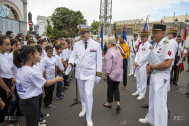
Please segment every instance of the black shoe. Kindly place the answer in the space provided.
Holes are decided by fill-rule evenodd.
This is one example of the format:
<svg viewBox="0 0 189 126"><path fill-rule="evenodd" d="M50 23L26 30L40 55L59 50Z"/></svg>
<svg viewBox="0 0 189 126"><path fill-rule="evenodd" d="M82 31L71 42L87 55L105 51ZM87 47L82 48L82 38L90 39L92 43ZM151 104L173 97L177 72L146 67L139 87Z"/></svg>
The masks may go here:
<svg viewBox="0 0 189 126"><path fill-rule="evenodd" d="M116 111L119 112L120 112L121 108L120 109L120 105L117 105Z"/></svg>
<svg viewBox="0 0 189 126"><path fill-rule="evenodd" d="M69 83L66 83L65 86L69 86Z"/></svg>
<svg viewBox="0 0 189 126"><path fill-rule="evenodd" d="M113 105L108 106L104 104L103 105L104 107L111 108L112 106Z"/></svg>
<svg viewBox="0 0 189 126"><path fill-rule="evenodd" d="M189 72L189 69L185 71L185 72Z"/></svg>
<svg viewBox="0 0 189 126"><path fill-rule="evenodd" d="M68 88L64 87L63 88L64 90L68 90Z"/></svg>
<svg viewBox="0 0 189 126"><path fill-rule="evenodd" d="M143 104L145 105L141 105L141 108L148 108L148 104Z"/></svg>
<svg viewBox="0 0 189 126"><path fill-rule="evenodd" d="M188 91L187 93L184 94L189 95Z"/></svg>
<svg viewBox="0 0 189 126"><path fill-rule="evenodd" d="M65 92L65 89L62 89L62 92Z"/></svg>

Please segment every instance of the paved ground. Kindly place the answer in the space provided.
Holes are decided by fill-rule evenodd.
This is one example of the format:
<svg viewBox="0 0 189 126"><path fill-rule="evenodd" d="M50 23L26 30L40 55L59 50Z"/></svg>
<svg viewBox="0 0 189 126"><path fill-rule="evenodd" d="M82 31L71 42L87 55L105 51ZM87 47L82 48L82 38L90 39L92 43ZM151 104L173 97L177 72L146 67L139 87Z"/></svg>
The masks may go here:
<svg viewBox="0 0 189 126"><path fill-rule="evenodd" d="M128 90L123 90L122 82L120 85L121 103L121 111L119 114L115 112L116 106L114 102L113 108L109 109L102 106L106 102L106 98L107 84L102 80L100 84L95 86L94 93L94 97L93 118L94 126L121 126L120 120L126 120L126 124L122 126L146 126L139 123L138 119L145 116L148 110L149 109L142 109L140 106L145 103L148 103L148 93L145 99L141 101L136 100L136 97L131 96L131 93L136 90L136 81L134 77L128 77ZM75 80L72 80L70 87L69 85L69 90L64 93L66 99L62 102L55 100L53 100L57 103L55 109L42 109L42 112L50 114L50 117L46 118L47 122L47 126L86 126L85 118L79 118L78 115L81 109L81 105L80 104L70 107L70 104L72 104L75 97ZM171 111L171 115L169 119L168 126L189 126L189 99L184 94L188 87L187 85L189 81L189 72L183 72L180 77L178 86L171 86L171 91L168 95L168 105ZM19 117L18 119L20 126L24 126L25 122L24 117ZM177 116L181 116L181 120L174 120ZM179 90L180 93L178 93L174 90Z"/></svg>

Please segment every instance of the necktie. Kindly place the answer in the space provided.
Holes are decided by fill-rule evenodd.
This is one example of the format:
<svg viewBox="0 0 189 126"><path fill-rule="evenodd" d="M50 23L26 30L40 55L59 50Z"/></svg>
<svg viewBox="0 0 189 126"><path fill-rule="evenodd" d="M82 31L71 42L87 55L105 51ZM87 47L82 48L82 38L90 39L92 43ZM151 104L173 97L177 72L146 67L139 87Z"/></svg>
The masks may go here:
<svg viewBox="0 0 189 126"><path fill-rule="evenodd" d="M85 42L85 50L87 47L87 42Z"/></svg>

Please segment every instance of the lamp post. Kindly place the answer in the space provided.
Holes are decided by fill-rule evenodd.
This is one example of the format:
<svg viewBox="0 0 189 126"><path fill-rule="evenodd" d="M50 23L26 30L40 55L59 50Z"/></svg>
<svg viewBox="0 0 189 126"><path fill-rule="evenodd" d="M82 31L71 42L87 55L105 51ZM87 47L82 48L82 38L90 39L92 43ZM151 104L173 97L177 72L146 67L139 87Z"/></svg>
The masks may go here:
<svg viewBox="0 0 189 126"><path fill-rule="evenodd" d="M178 21L177 17L174 21L175 21L175 29Z"/></svg>

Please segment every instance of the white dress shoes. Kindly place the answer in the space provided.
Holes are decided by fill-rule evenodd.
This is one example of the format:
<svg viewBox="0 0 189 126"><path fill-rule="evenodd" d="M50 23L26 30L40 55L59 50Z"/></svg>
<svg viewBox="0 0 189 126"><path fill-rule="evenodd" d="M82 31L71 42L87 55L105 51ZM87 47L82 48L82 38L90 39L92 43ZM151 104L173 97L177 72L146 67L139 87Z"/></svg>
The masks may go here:
<svg viewBox="0 0 189 126"><path fill-rule="evenodd" d="M140 95L139 95L137 98L137 100L141 100L145 97Z"/></svg>
<svg viewBox="0 0 189 126"><path fill-rule="evenodd" d="M140 122L144 124L148 124L152 126L153 126L155 125L151 123L146 121L145 119L139 119L139 123Z"/></svg>
<svg viewBox="0 0 189 126"><path fill-rule="evenodd" d="M92 120L87 120L87 126L93 126L93 124Z"/></svg>
<svg viewBox="0 0 189 126"><path fill-rule="evenodd" d="M79 117L81 117L85 116L86 112L82 110L79 114Z"/></svg>
<svg viewBox="0 0 189 126"><path fill-rule="evenodd" d="M140 94L137 92L130 94L133 96L138 96Z"/></svg>

